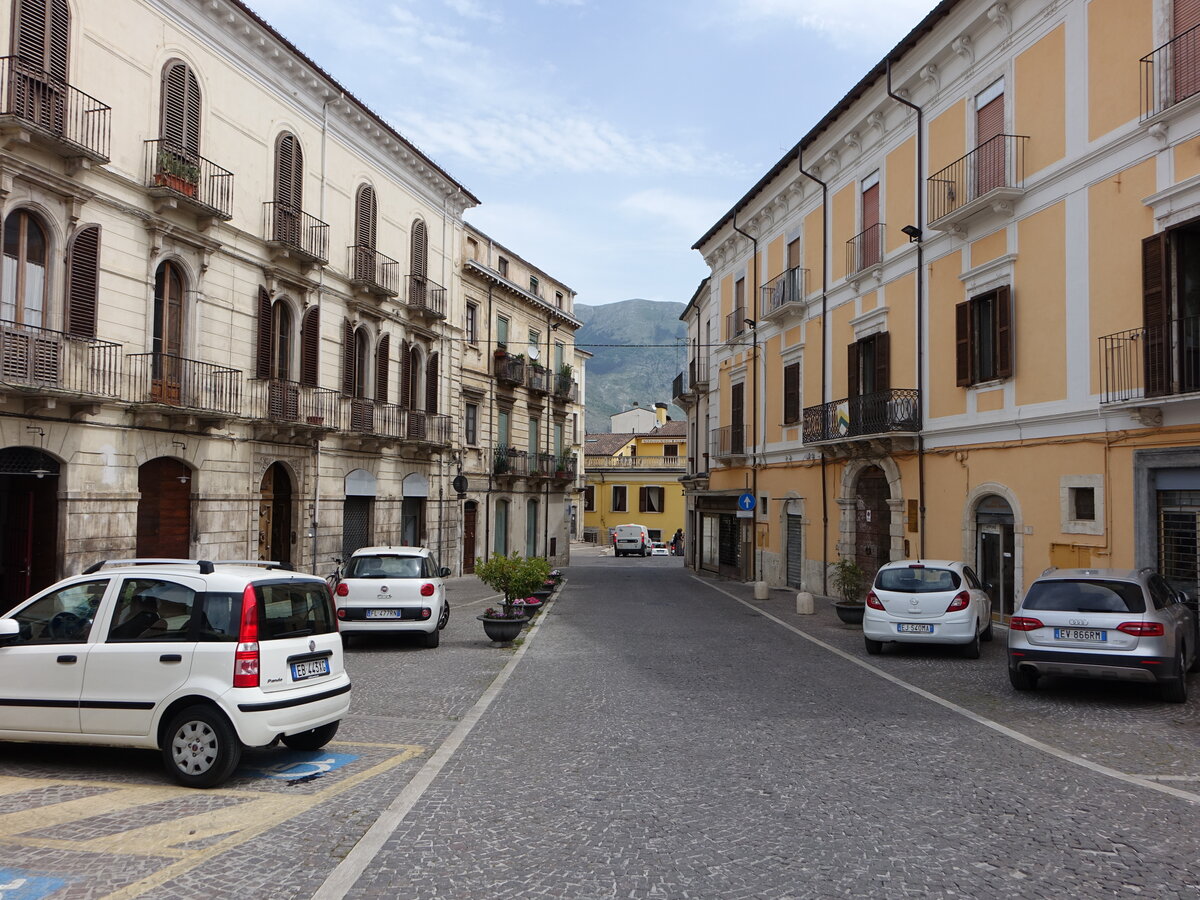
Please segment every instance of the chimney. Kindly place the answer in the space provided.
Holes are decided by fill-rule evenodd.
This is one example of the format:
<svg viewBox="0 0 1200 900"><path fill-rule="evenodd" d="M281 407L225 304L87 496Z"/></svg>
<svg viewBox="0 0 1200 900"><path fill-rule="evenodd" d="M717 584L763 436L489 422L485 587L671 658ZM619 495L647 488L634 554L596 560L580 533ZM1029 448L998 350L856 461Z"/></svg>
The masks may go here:
<svg viewBox="0 0 1200 900"><path fill-rule="evenodd" d="M655 412L658 424L660 426L665 424L668 420L667 412L668 404L661 402L655 403Z"/></svg>

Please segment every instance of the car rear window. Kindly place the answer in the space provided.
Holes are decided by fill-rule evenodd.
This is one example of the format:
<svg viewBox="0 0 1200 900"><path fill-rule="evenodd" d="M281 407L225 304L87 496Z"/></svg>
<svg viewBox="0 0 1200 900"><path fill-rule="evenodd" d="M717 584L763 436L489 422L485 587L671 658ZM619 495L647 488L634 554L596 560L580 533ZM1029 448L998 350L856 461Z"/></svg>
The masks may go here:
<svg viewBox="0 0 1200 900"><path fill-rule="evenodd" d="M1142 587L1136 583L1119 581L1054 579L1034 582L1022 604L1023 609L1036 610L1107 613L1144 613L1146 608Z"/></svg>
<svg viewBox="0 0 1200 900"><path fill-rule="evenodd" d="M379 556L360 556L351 558L344 577L368 579L373 578L417 578L426 577L422 557L416 556L383 555Z"/></svg>
<svg viewBox="0 0 1200 900"><path fill-rule="evenodd" d="M325 584L309 583L298 584L288 583L258 585L260 603L259 626L259 640L266 640L328 633L335 630L334 618ZM207 592L203 597L199 639L203 641L237 641L239 636L242 594L226 592Z"/></svg>
<svg viewBox="0 0 1200 900"><path fill-rule="evenodd" d="M882 590L907 593L921 593L957 590L962 582L957 572L951 570L925 567L919 568L905 568L881 569L877 575L875 587Z"/></svg>

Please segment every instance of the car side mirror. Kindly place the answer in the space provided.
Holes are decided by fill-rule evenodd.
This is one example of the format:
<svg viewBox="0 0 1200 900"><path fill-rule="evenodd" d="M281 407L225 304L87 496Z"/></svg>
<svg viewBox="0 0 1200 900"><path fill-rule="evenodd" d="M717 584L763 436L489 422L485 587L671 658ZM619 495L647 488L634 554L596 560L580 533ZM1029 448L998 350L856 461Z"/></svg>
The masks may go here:
<svg viewBox="0 0 1200 900"><path fill-rule="evenodd" d="M443 578L450 577L452 573L450 568L444 566L439 569L439 576Z"/></svg>
<svg viewBox="0 0 1200 900"><path fill-rule="evenodd" d="M16 642L20 636L20 627L17 620L9 618L0 619L0 646L2 646Z"/></svg>

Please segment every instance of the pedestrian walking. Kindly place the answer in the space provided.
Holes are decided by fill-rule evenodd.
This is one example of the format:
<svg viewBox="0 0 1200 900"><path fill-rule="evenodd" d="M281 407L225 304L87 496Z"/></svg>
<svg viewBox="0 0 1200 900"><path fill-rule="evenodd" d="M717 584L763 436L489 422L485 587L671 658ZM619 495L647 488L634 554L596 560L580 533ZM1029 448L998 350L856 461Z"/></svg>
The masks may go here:
<svg viewBox="0 0 1200 900"><path fill-rule="evenodd" d="M678 556L683 556L683 543L684 537L682 529L678 529L671 540L671 544L673 555Z"/></svg>

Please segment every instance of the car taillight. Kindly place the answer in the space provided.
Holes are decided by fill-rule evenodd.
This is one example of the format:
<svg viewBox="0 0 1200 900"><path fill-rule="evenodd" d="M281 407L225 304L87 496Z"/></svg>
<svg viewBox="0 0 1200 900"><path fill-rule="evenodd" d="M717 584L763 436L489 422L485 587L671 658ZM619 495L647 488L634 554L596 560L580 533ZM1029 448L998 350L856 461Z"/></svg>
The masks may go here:
<svg viewBox="0 0 1200 900"><path fill-rule="evenodd" d="M431 583L426 583L421 586L420 592L421 596L427 597L435 595L435 586Z"/></svg>
<svg viewBox="0 0 1200 900"><path fill-rule="evenodd" d="M1161 636L1165 634L1164 626L1160 623L1154 622L1125 622L1117 626L1117 630L1133 636Z"/></svg>
<svg viewBox="0 0 1200 900"><path fill-rule="evenodd" d="M1011 630L1020 631L1031 631L1045 626L1038 618L1015 616L1010 619L1009 626Z"/></svg>
<svg viewBox="0 0 1200 900"><path fill-rule="evenodd" d="M970 593L964 590L955 596L947 608L946 612L961 610L968 607L970 600Z"/></svg>
<svg viewBox="0 0 1200 900"><path fill-rule="evenodd" d="M885 607L874 591L870 591L867 595L866 600L866 604L873 609L881 610L885 610Z"/></svg>
<svg viewBox="0 0 1200 900"><path fill-rule="evenodd" d="M340 597L345 597L349 595L348 585L344 581L338 583L336 590L336 595Z"/></svg>
<svg viewBox="0 0 1200 900"><path fill-rule="evenodd" d="M258 612L257 596L253 585L247 585L243 592L242 611L234 664L233 687L259 687L259 677Z"/></svg>

